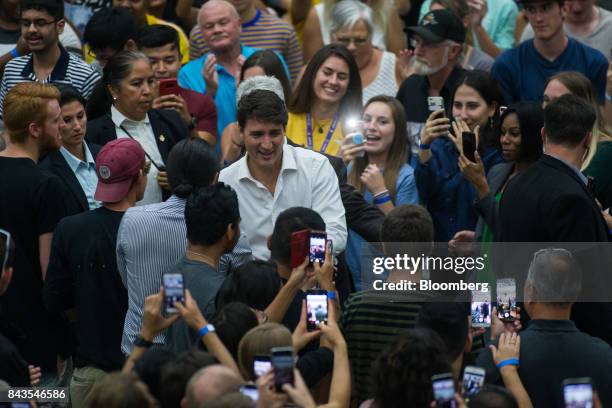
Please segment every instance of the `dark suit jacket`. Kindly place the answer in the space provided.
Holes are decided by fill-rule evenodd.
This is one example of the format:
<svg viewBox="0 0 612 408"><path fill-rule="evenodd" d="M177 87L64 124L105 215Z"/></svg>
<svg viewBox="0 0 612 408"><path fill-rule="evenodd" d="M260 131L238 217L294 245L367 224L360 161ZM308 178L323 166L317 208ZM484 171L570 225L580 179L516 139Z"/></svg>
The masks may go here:
<svg viewBox="0 0 612 408"><path fill-rule="evenodd" d="M190 133L187 127L176 111L164 109L151 109L148 113L158 149L164 163L155 163L159 166L165 166L171 148L179 141L188 137ZM116 128L109 114L97 118L87 123L86 138L87 142L97 144L101 146L117 138ZM170 196L170 191L162 190L164 200Z"/></svg>
<svg viewBox="0 0 612 408"><path fill-rule="evenodd" d="M89 204L83 190L74 173L59 150L48 154L39 165L56 175L66 186L70 193L64 196L67 210L67 215L72 215L89 210ZM95 161L100 150L100 146L90 143L86 143Z"/></svg>
<svg viewBox="0 0 612 408"><path fill-rule="evenodd" d="M480 243L484 230L485 223L489 228L495 237L499 237L499 206L495 196L501 189L513 170L514 162L503 162L492 167L487 174L487 180L490 191L488 195L479 200L477 199L474 204L474 208L479 215L475 231L475 241Z"/></svg>

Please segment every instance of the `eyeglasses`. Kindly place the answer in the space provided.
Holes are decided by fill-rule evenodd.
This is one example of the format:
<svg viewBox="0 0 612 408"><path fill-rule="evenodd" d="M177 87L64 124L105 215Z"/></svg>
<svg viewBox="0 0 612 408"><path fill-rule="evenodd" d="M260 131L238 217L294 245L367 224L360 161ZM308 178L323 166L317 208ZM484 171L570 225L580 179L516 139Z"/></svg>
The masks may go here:
<svg viewBox="0 0 612 408"><path fill-rule="evenodd" d="M22 28L27 29L33 24L36 29L41 29L55 23L60 20L55 19L50 21L48 21L44 19L29 20L25 19L20 19L20 23L22 27Z"/></svg>
<svg viewBox="0 0 612 408"><path fill-rule="evenodd" d="M11 250L10 246L11 242L11 235L7 230L0 229L0 249L4 248L4 256L2 260L2 268L0 271L0 277L6 268L8 263L9 255Z"/></svg>
<svg viewBox="0 0 612 408"><path fill-rule="evenodd" d="M354 38L346 37L344 38L336 38L337 42L347 47L352 43L357 47L365 45L369 40L369 37L358 37Z"/></svg>

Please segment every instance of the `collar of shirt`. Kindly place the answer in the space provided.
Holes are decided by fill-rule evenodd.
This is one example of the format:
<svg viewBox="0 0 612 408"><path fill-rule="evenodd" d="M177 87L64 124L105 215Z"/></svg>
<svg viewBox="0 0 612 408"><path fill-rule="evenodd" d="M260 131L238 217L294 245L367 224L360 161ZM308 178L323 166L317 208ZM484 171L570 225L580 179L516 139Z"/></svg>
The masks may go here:
<svg viewBox="0 0 612 408"><path fill-rule="evenodd" d="M58 45L60 49L60 56L53 69L49 77L49 82L60 81L65 79L69 63L69 54L62 45L58 41ZM21 76L26 77L32 77L37 80L34 73L33 60L33 54L30 54L29 59L27 63L24 67L21 73ZM46 82L47 78L42 78L43 81Z"/></svg>
<svg viewBox="0 0 612 408"><path fill-rule="evenodd" d="M134 127L140 124L150 125L150 121L148 113L142 121L136 121L128 118L120 112L117 109L113 104L111 107L111 118L116 127L120 128L119 127L123 125L127 124Z"/></svg>
<svg viewBox="0 0 612 408"><path fill-rule="evenodd" d="M548 154L549 156L554 158L560 161L570 168L570 169L576 173L576 174L585 185L587 185L588 180L586 176L576 167L572 164L558 157Z"/></svg>
<svg viewBox="0 0 612 408"><path fill-rule="evenodd" d="M85 154L85 161L82 161L71 153L63 146L60 148L60 152L73 172L76 172L80 165L85 164L89 167L93 166L95 169L95 161L86 143L84 141L83 143Z"/></svg>
<svg viewBox="0 0 612 408"><path fill-rule="evenodd" d="M279 178L286 170L291 171L297 171L297 164L291 150L292 147L288 144L286 136L283 143L283 154L281 158L282 162L281 169L279 173ZM262 184L258 180L253 177L249 170L247 162L249 154L247 153L239 162L239 166L237 174L237 179L240 180L247 179L252 181L258 184Z"/></svg>
<svg viewBox="0 0 612 408"><path fill-rule="evenodd" d="M246 28L252 26L253 26L258 22L261 17L262 14L260 10L258 9L256 9L256 14L254 18L242 24L242 28Z"/></svg>
<svg viewBox="0 0 612 408"><path fill-rule="evenodd" d="M216 67L216 71L219 73L223 73L233 80L235 79L233 75L223 66L217 62ZM250 47L247 47L240 43L240 55L245 57L246 58L251 55L254 51L250 52L245 48L249 48L251 50L257 50ZM208 57L212 53L208 52L210 53L205 54L202 61L202 67L203 67Z"/></svg>

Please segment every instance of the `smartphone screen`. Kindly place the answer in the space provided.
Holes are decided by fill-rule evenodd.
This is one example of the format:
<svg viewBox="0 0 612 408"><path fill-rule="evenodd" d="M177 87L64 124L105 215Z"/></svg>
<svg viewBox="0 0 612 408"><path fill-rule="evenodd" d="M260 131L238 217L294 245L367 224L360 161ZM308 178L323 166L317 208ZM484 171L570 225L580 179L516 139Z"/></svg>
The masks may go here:
<svg viewBox="0 0 612 408"><path fill-rule="evenodd" d="M309 252L310 262L313 263L318 260L320 264L323 264L325 260L325 256L326 240L327 236L325 232L310 231L309 248Z"/></svg>
<svg viewBox="0 0 612 408"><path fill-rule="evenodd" d="M179 302L184 303L184 292L183 275L179 273L167 273L163 275L163 281L165 297L164 307L165 313L170 314L175 314L179 312L174 306L174 302Z"/></svg>
<svg viewBox="0 0 612 408"><path fill-rule="evenodd" d="M491 327L491 297L490 292L484 292L474 290L476 291L472 291L471 313L472 319L472 327Z"/></svg>
<svg viewBox="0 0 612 408"><path fill-rule="evenodd" d="M294 365L293 351L292 347L276 347L271 349L272 355L271 361L274 371L275 385L277 392L282 392L282 384L294 384L294 377L293 373Z"/></svg>
<svg viewBox="0 0 612 408"><path fill-rule="evenodd" d="M254 385L246 385L240 387L240 392L244 395L248 396L250 398L255 402L257 402L259 397L258 388Z"/></svg>
<svg viewBox="0 0 612 408"><path fill-rule="evenodd" d="M428 109L431 113L432 112L440 110L444 110L444 98L440 96L431 96L427 98L428 105Z"/></svg>
<svg viewBox="0 0 612 408"><path fill-rule="evenodd" d="M577 383L572 380L568 380L564 381L564 386L563 390L564 394L564 402L566 408L593 408L593 395L592 386L588 379L584 379L589 382L579 382ZM583 379L577 379L581 381Z"/></svg>
<svg viewBox="0 0 612 408"><path fill-rule="evenodd" d="M497 310L498 316L502 321L511 322L516 318L516 281L512 278L507 278L505 279L498 279L496 284L497 292Z"/></svg>
<svg viewBox="0 0 612 408"><path fill-rule="evenodd" d="M462 132L462 137L463 153L466 158L472 162L476 162L475 156L476 146L476 138L474 133L470 132Z"/></svg>
<svg viewBox="0 0 612 408"><path fill-rule="evenodd" d="M272 364L269 357L265 356L256 356L254 360L253 366L253 370L256 379L268 372L272 368Z"/></svg>
<svg viewBox="0 0 612 408"><path fill-rule="evenodd" d="M485 371L483 368L474 366L466 366L464 370L462 385L462 394L464 398L468 398L473 396L477 394L480 390L484 384L485 378Z"/></svg>
<svg viewBox="0 0 612 408"><path fill-rule="evenodd" d="M327 323L328 311L327 292L323 290L313 290L307 292L306 296L307 310L307 327L308 331L312 331L316 330L318 325Z"/></svg>
<svg viewBox="0 0 612 408"><path fill-rule="evenodd" d="M434 398L436 402L438 408L456 408L456 403L454 397L455 390L454 387L454 382L451 374L442 374L438 375L434 375L432 378L432 383Z"/></svg>

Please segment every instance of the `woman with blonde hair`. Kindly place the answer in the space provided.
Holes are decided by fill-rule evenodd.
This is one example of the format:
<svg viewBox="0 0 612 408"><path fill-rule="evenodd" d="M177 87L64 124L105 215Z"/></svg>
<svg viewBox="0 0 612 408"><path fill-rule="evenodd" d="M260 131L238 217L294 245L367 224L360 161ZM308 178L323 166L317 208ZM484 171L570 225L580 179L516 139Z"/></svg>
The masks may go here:
<svg viewBox="0 0 612 408"><path fill-rule="evenodd" d="M595 108L597 119L592 134L591 144L586 158L581 169L584 174L593 178L594 197L599 201L603 209L608 209L612 204L612 130L610 125L605 121L595 92L590 81L581 73L570 71L559 73L549 78L545 86L543 102L544 106L551 101L565 94L570 93L587 101Z"/></svg>

